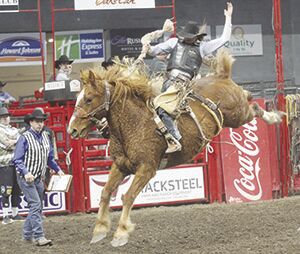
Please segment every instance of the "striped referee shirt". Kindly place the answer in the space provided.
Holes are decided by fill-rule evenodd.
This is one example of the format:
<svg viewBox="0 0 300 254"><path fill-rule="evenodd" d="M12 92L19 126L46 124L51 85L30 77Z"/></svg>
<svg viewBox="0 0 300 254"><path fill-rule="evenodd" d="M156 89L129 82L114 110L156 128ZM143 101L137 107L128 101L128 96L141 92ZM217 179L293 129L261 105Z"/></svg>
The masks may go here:
<svg viewBox="0 0 300 254"><path fill-rule="evenodd" d="M21 175L25 175L29 172L36 178L37 178L45 174L46 169L47 165L52 169L58 172L60 169L54 158L53 146L50 141L49 137L45 131L38 133L31 128L24 133L19 139L17 143L13 160L14 165Z"/></svg>

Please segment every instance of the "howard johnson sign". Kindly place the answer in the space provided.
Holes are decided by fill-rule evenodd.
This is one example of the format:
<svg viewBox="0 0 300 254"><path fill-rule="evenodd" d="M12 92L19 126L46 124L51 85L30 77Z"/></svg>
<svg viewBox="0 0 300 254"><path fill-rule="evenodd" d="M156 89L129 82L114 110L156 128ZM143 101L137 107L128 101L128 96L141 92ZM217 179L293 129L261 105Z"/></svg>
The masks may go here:
<svg viewBox="0 0 300 254"><path fill-rule="evenodd" d="M41 51L39 33L21 33L19 34L0 34L0 66L11 66L32 65L41 65ZM43 38L45 38L45 34L43 34Z"/></svg>

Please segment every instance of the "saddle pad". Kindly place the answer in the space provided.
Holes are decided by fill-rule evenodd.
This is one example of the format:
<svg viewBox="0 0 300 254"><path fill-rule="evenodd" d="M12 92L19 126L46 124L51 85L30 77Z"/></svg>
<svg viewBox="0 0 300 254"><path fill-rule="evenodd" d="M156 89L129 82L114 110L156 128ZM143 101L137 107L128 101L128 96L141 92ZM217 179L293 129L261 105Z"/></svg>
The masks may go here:
<svg viewBox="0 0 300 254"><path fill-rule="evenodd" d="M155 98L153 102L155 108L156 110L159 106L160 107L166 111L168 113L172 115L176 109L179 102L180 102L181 98L180 94L180 90L175 88L174 86L170 86L167 90L156 97Z"/></svg>

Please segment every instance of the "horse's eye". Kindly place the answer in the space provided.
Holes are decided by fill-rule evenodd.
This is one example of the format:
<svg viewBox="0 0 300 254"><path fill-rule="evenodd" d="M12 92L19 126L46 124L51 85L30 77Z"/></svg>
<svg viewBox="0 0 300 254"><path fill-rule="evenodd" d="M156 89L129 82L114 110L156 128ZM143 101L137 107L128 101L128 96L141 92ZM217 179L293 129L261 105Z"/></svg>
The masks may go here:
<svg viewBox="0 0 300 254"><path fill-rule="evenodd" d="M86 99L85 103L87 104L91 104L92 100L93 99Z"/></svg>

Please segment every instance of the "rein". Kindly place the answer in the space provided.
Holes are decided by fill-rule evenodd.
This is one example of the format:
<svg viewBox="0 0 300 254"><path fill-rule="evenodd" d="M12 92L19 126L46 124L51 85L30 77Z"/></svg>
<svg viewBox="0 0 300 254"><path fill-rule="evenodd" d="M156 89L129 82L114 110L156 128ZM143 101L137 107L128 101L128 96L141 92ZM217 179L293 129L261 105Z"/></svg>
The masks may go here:
<svg viewBox="0 0 300 254"><path fill-rule="evenodd" d="M109 83L105 80L105 94L104 103L99 106L92 111L93 112L87 113L82 107L76 106L75 105L75 110L74 112L75 116L80 118L83 119L87 118L97 123L100 122L95 116L97 113L105 109L106 113L107 112L109 111L111 94L109 87Z"/></svg>

